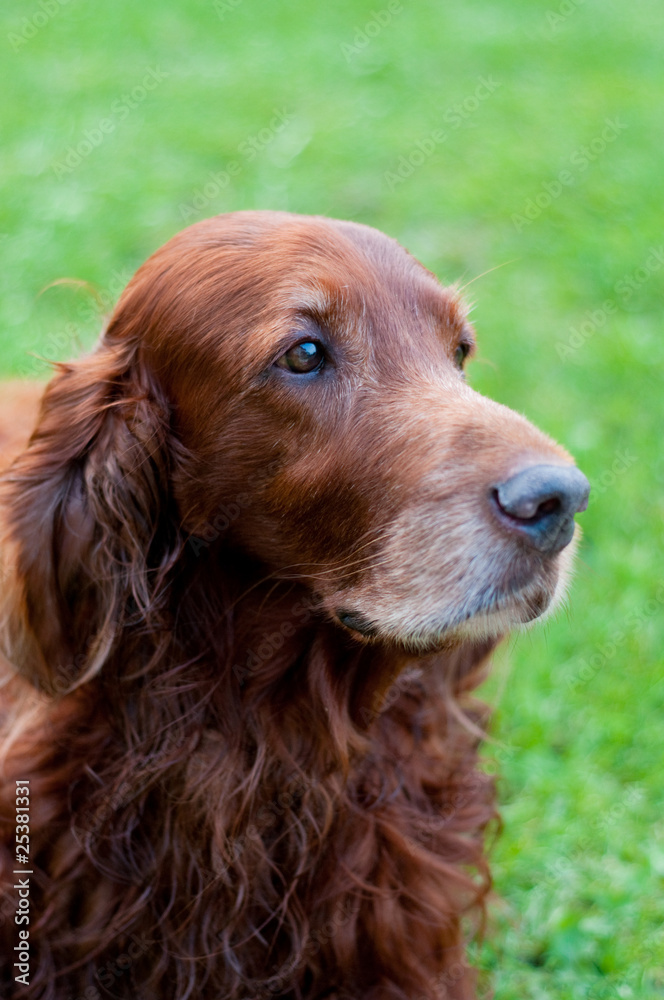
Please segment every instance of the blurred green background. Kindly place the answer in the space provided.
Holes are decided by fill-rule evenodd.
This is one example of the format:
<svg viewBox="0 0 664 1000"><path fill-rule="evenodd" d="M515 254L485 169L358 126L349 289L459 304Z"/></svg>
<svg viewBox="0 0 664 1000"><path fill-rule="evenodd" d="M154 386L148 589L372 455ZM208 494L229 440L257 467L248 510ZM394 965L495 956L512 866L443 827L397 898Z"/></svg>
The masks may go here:
<svg viewBox="0 0 664 1000"><path fill-rule="evenodd" d="M495 745L487 749L488 766L498 765L505 828L493 851L497 890L487 942L475 952L485 990L493 987L498 1000L655 997L664 995L664 568L662 564L664 215L662 209L663 5L643 0L547 0L460 3L343 0L329 5L242 0L91 3L33 0L3 5L1 39L0 375L45 378L46 359L67 358L93 343L103 314L141 261L183 225L220 212L250 208L276 208L359 220L395 236L445 281L468 282L482 351L469 372L473 386L527 415L570 449L595 486L568 610L504 648L485 694L496 704ZM61 277L82 282L46 288Z"/></svg>

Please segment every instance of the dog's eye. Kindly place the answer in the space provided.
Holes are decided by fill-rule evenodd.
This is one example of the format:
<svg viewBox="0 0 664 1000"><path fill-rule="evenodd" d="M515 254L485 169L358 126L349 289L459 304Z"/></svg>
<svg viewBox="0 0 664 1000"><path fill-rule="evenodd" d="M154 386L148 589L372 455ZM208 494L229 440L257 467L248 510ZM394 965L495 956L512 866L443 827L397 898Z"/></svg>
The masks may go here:
<svg viewBox="0 0 664 1000"><path fill-rule="evenodd" d="M277 366L293 373L300 374L310 373L322 368L325 360L325 353L321 344L315 341L304 341L292 347L276 361Z"/></svg>
<svg viewBox="0 0 664 1000"><path fill-rule="evenodd" d="M461 342L456 348L454 358L456 366L463 371L464 363L472 347L466 342Z"/></svg>

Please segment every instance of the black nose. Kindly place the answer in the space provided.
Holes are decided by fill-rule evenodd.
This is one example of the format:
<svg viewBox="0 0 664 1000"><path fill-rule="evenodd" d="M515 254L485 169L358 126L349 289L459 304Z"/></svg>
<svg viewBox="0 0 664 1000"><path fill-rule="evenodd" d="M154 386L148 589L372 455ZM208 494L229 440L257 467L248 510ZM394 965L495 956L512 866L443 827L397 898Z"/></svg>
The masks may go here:
<svg viewBox="0 0 664 1000"><path fill-rule="evenodd" d="M492 494L502 523L520 534L524 541L540 552L551 555L561 550L571 541L574 531L574 514L587 508L590 485L585 476L577 469L571 466L547 465L534 465L524 469L496 487Z"/></svg>

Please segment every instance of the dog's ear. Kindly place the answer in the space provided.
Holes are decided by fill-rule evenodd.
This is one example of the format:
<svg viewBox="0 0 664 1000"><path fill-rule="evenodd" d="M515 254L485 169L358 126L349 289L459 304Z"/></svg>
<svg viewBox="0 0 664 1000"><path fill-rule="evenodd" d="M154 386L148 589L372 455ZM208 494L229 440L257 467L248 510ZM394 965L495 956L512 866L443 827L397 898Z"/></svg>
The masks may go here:
<svg viewBox="0 0 664 1000"><path fill-rule="evenodd" d="M168 412L155 384L138 362L135 348L126 343L103 341L95 353L77 363L62 365L44 393L38 424L27 448L4 477L2 502L4 537L2 541L6 643L5 656L37 687L54 693L70 690L100 671L124 629L140 622L141 628L156 622L163 610L164 580L180 546L175 518L169 507Z"/></svg>

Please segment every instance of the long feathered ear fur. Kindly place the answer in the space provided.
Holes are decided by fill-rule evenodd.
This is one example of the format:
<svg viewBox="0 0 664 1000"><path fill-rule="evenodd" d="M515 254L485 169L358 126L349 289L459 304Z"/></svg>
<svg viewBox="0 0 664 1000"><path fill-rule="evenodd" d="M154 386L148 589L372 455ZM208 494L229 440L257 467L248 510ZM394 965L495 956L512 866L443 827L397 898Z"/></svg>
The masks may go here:
<svg viewBox="0 0 664 1000"><path fill-rule="evenodd" d="M4 535L1 546L5 578L13 581L3 596L4 610L5 655L37 688L54 694L70 691L99 672L125 626L140 622L143 629L164 627L166 577L181 548L175 518L169 507L169 457L173 452L169 438L167 405L144 367L138 364L134 344L103 339L96 352L74 364L60 365L43 398L38 424L26 451L17 459L3 481Z"/></svg>

